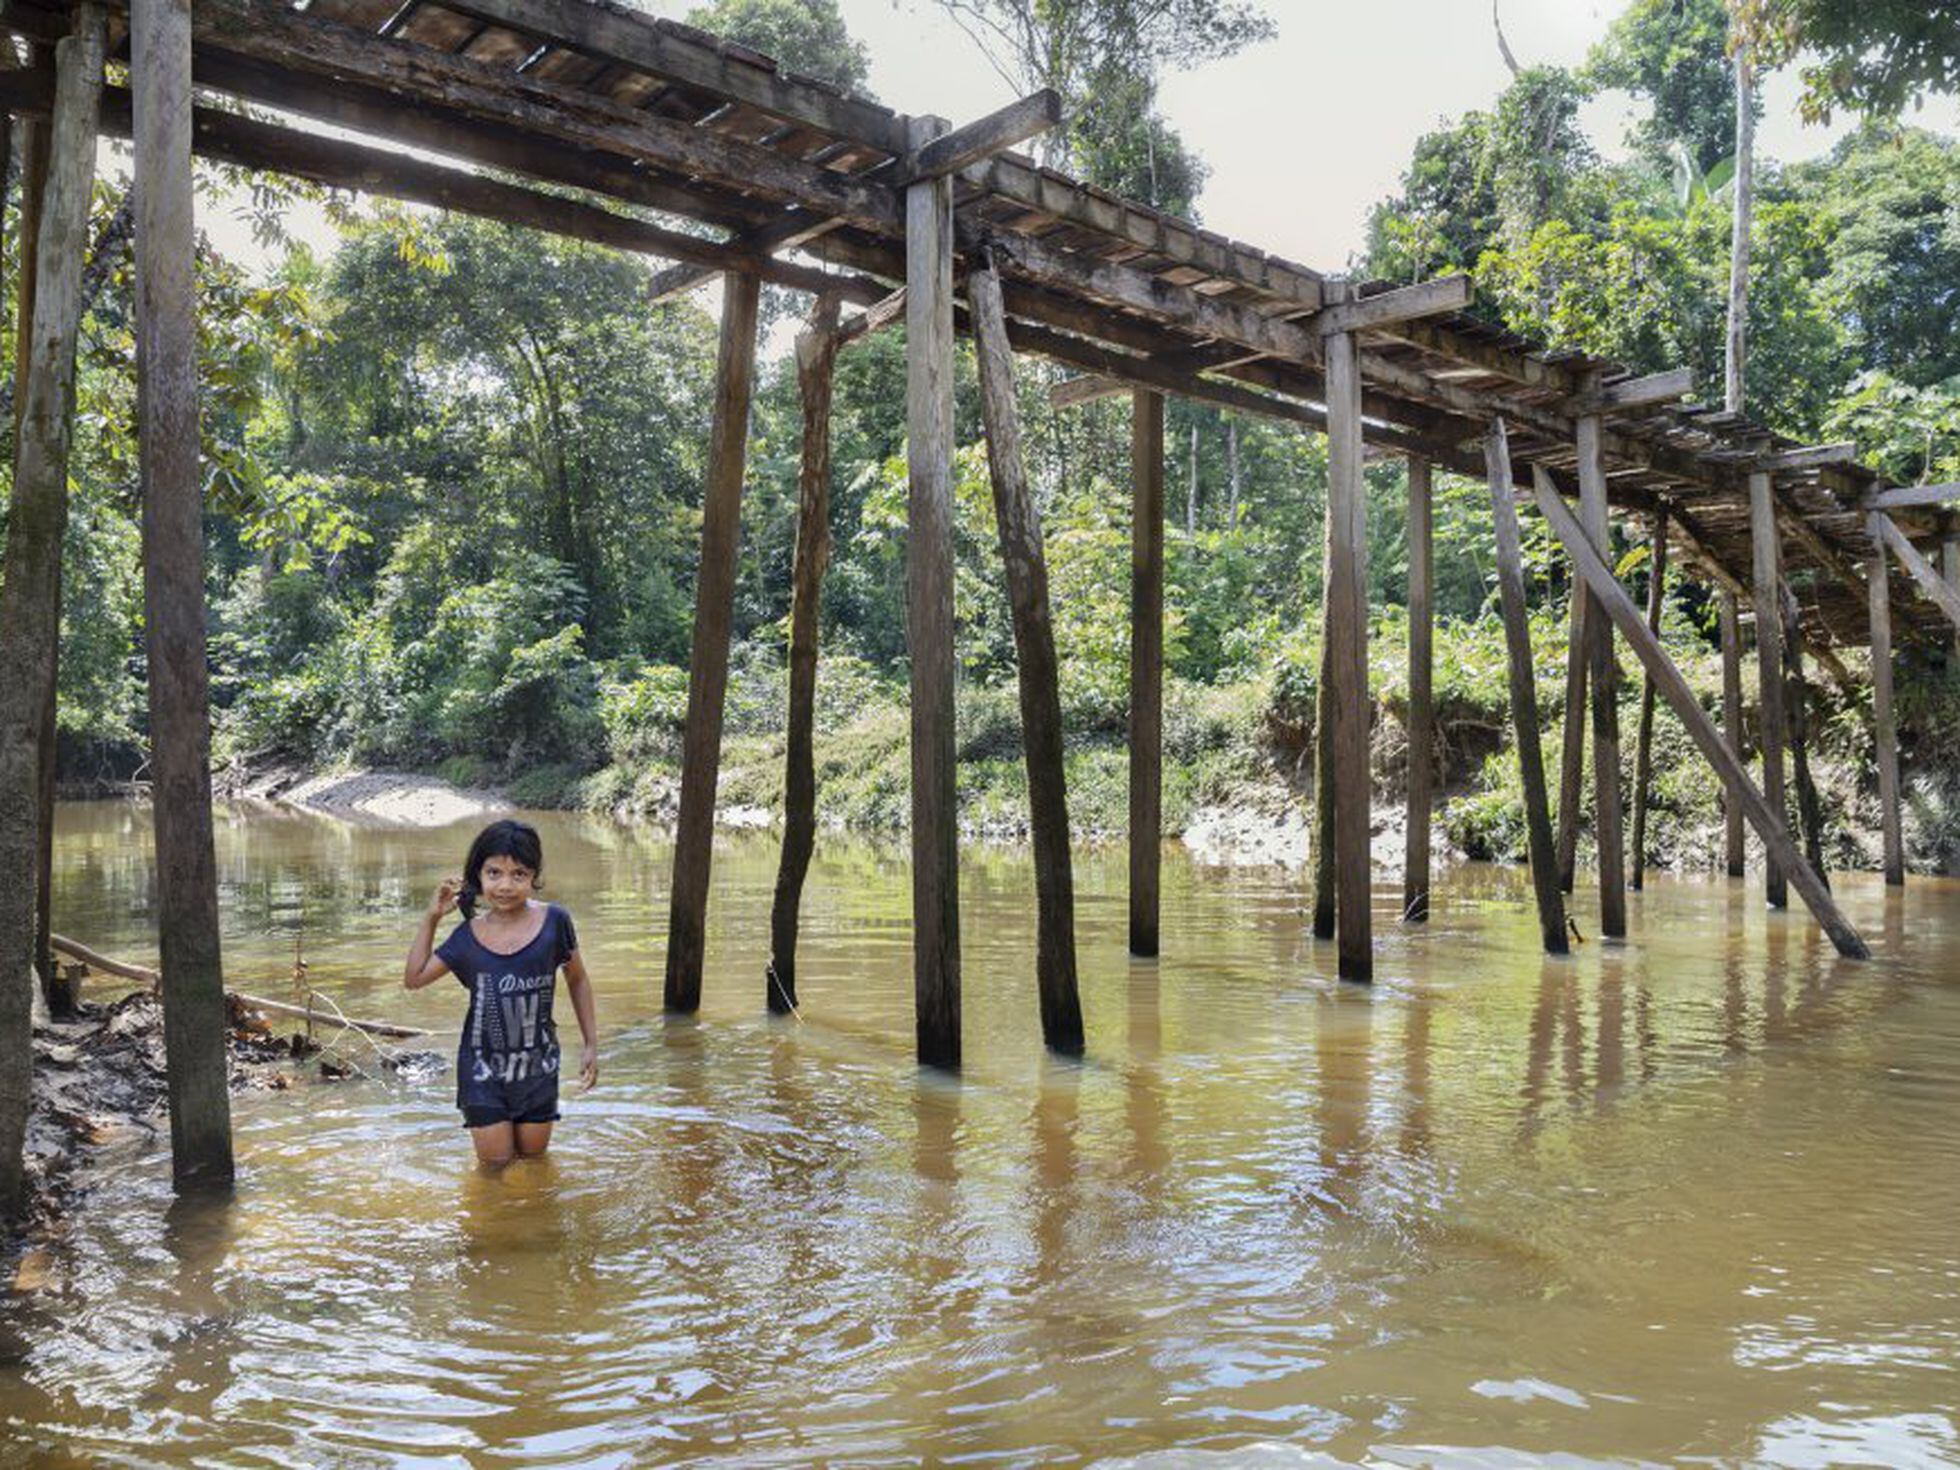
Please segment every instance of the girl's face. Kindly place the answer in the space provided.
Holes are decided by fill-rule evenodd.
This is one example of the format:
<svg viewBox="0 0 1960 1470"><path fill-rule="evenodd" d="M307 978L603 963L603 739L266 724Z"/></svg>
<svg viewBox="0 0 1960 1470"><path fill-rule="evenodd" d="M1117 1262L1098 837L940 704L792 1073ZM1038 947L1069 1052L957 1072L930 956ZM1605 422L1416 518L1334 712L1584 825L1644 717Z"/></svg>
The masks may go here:
<svg viewBox="0 0 1960 1470"><path fill-rule="evenodd" d="M503 913L510 913L523 909L535 885L535 872L508 855L495 855L485 860L479 869L478 884L480 891L492 907Z"/></svg>

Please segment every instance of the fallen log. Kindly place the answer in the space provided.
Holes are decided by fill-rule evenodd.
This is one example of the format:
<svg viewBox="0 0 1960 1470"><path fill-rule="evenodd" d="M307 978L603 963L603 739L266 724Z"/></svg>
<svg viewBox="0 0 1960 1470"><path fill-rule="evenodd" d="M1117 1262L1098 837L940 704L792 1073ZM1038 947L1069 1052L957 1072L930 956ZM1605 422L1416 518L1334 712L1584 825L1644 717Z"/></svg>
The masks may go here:
<svg viewBox="0 0 1960 1470"><path fill-rule="evenodd" d="M426 1030L397 1023L344 1017L335 1009L274 1000L234 991L227 995L247 1008L345 1027L370 1035L398 1039L406 1039L428 1035ZM60 935L50 935L50 943L55 950L80 960L91 968L156 988L161 978L155 969L106 957L73 940Z"/></svg>

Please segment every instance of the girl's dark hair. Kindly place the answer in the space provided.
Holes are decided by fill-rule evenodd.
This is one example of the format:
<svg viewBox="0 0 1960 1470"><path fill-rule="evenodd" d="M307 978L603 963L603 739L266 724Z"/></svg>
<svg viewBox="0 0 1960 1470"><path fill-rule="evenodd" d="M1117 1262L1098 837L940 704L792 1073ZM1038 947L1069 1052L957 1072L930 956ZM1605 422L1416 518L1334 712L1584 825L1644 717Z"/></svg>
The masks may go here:
<svg viewBox="0 0 1960 1470"><path fill-rule="evenodd" d="M541 886L543 862L541 843L537 830L525 822L505 818L486 826L476 837L470 847L464 869L464 884L458 899L458 907L466 919L472 917L480 893L480 869L491 857L508 856L532 871L534 886Z"/></svg>

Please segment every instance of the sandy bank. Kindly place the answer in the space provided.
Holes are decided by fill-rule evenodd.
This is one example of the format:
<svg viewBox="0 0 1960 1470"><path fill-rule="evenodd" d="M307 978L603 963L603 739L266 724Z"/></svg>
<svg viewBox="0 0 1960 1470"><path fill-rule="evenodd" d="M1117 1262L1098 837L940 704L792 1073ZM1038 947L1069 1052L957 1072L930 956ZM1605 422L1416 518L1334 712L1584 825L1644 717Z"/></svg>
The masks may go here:
<svg viewBox="0 0 1960 1470"><path fill-rule="evenodd" d="M510 804L494 791L458 787L436 776L399 772L363 770L325 774L290 769L258 773L223 794L242 799L275 802L353 819L408 826L438 827L510 810Z"/></svg>

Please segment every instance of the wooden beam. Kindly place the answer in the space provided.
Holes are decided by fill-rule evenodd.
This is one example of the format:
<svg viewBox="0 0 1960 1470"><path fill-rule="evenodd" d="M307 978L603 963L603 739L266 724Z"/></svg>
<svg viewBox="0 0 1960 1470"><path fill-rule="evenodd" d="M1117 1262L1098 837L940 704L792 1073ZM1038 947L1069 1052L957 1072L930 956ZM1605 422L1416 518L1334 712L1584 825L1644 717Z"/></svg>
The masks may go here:
<svg viewBox="0 0 1960 1470"><path fill-rule="evenodd" d="M1566 919L1545 781L1519 528L1513 494L1511 458L1503 419L1493 419L1486 442L1487 475L1492 504L1501 609L1507 643L1509 696L1524 799L1529 863L1540 921L1542 942L1547 953L1564 955L1569 950Z"/></svg>
<svg viewBox="0 0 1960 1470"><path fill-rule="evenodd" d="M199 0L194 17L198 46L324 79L355 82L414 103L435 96L445 108L482 122L510 126L577 148L617 154L719 187L774 198L894 236L900 230L900 207L894 191L785 157L770 150L617 103L605 97L411 43L380 39L356 28L277 6L248 4L241 0Z"/></svg>
<svg viewBox="0 0 1960 1470"><path fill-rule="evenodd" d="M1856 464L1857 460L1857 446L1853 443L1834 443L1768 453L1757 460L1756 468L1770 473L1787 472Z"/></svg>
<svg viewBox="0 0 1960 1470"><path fill-rule="evenodd" d="M1131 392L1129 385L1117 378L1093 374L1085 374L1064 379L1052 385L1050 391L1051 406L1058 410L1081 406Z"/></svg>
<svg viewBox="0 0 1960 1470"><path fill-rule="evenodd" d="M1160 953L1161 779L1165 476L1165 400L1160 393L1139 389L1133 396L1132 437L1132 521L1128 824L1129 952L1149 958Z"/></svg>
<svg viewBox="0 0 1960 1470"><path fill-rule="evenodd" d="M1337 929L1338 970L1342 979L1365 983L1372 979L1369 726L1372 707L1368 678L1366 499L1362 476L1361 380L1356 343L1349 333L1336 333L1326 339L1328 431L1329 583L1326 591L1329 680L1333 703L1335 845L1338 898Z"/></svg>
<svg viewBox="0 0 1960 1470"><path fill-rule="evenodd" d="M1960 593L1947 583L1941 574L1910 541L1889 516L1883 513L1872 513L1866 522L1876 545L1881 544L1893 554L1918 584L1921 590L1956 627L1960 629Z"/></svg>
<svg viewBox="0 0 1960 1470"><path fill-rule="evenodd" d="M1860 508L1867 511L1888 511L1941 505L1960 497L1960 483L1936 484L1889 488L1867 495L1860 503Z"/></svg>
<svg viewBox="0 0 1960 1470"><path fill-rule="evenodd" d="M1014 632L1037 896L1037 985L1044 1042L1052 1052L1080 1056L1085 1046L1077 980L1073 884L1064 766L1064 739L1058 668L1041 525L1024 467L1012 359L998 275L984 259L967 277L997 530Z"/></svg>
<svg viewBox="0 0 1960 1470"><path fill-rule="evenodd" d="M1780 810L1758 791L1656 636L1649 632L1640 613L1593 546L1588 536L1550 484L1538 485L1537 504L1596 601L1654 677L1659 690L1726 787L1734 795L1778 865L1784 869L1843 956L1868 959L1869 948L1836 907L1829 892L1807 866L1792 841Z"/></svg>
<svg viewBox="0 0 1960 1470"><path fill-rule="evenodd" d="M1694 376L1692 369L1679 368L1604 385L1592 394L1579 396L1566 402L1565 409L1576 416L1591 413L1610 413L1679 400L1693 390Z"/></svg>
<svg viewBox="0 0 1960 1470"><path fill-rule="evenodd" d="M229 1098L229 1059L211 799L203 485L199 420L195 209L192 170L192 32L190 0L131 0L130 35L136 190L135 296L139 447L143 502L145 615L160 949L174 1185L180 1191L228 1187L234 1175ZM102 40L98 29L90 67L99 86ZM93 125L78 145L93 153Z"/></svg>
<svg viewBox="0 0 1960 1470"><path fill-rule="evenodd" d="M1651 672L1643 675L1637 727L1632 826L1630 887L1637 892L1644 888L1647 817L1650 803L1656 690ZM1647 619L1650 630L1659 638L1665 606L1665 586L1668 545L1667 523L1665 513L1655 515L1650 547Z"/></svg>
<svg viewBox="0 0 1960 1470"><path fill-rule="evenodd" d="M1357 332L1464 309L1472 299L1471 277L1459 273L1429 280L1410 286L1331 303L1304 323L1324 336L1337 332Z"/></svg>
<svg viewBox="0 0 1960 1470"><path fill-rule="evenodd" d="M1780 544L1769 473L1757 470L1748 476L1753 569L1753 590L1759 683L1759 716L1764 795L1780 818L1785 811L1783 666L1778 599L1781 574ZM1784 865L1772 859L1766 866L1767 900L1772 907L1787 907L1787 876Z"/></svg>
<svg viewBox="0 0 1960 1470"><path fill-rule="evenodd" d="M1433 652L1432 475L1429 461L1413 456L1407 462L1408 612L1408 673L1407 739L1408 745L1403 916L1406 922L1425 922L1429 915L1432 794L1434 773Z"/></svg>
<svg viewBox="0 0 1960 1470"><path fill-rule="evenodd" d="M23 1146L31 1103L33 978L35 957L43 712L58 671L61 549L68 518L68 473L73 432L75 362L81 310L81 274L88 243L88 207L94 172L96 113L102 80L105 23L100 5L83 2L74 12L73 31L57 43L55 111L48 128L48 168L40 199L25 392L20 397L5 563L0 580L0 684L7 696L0 702L0 858L10 879L0 886L0 1219L11 1220L24 1200Z"/></svg>
<svg viewBox="0 0 1960 1470"><path fill-rule="evenodd" d="M1618 708L1619 669L1614 653L1612 627L1593 606L1588 609L1586 631L1590 655L1588 675L1593 732L1595 835L1600 886L1600 929L1607 938L1625 938L1626 928L1625 872ZM1581 493L1581 514L1587 533L1603 558L1610 549L1607 491L1598 417L1589 415L1577 419L1575 444Z"/></svg>
<svg viewBox="0 0 1960 1470"><path fill-rule="evenodd" d="M1896 724L1893 703L1894 698L1889 583L1889 571L1882 527L1871 525L1874 549L1868 565L1870 646L1874 715L1874 739L1881 807L1882 861L1885 884L1896 888L1905 884ZM1872 512L1869 521L1880 521L1882 512Z"/></svg>
<svg viewBox="0 0 1960 1470"><path fill-rule="evenodd" d="M1738 766L1746 763L1741 669L1742 639L1738 592L1726 589L1720 592L1720 638L1723 678L1723 730L1730 749ZM1742 878L1745 872L1744 814L1740 803L1725 788L1723 802L1725 821L1725 868L1729 877Z"/></svg>
<svg viewBox="0 0 1960 1470"><path fill-rule="evenodd" d="M839 220L823 218L807 210L793 209L780 218L721 243L719 248L731 256L746 257L759 265L777 252L805 245L833 231L843 223ZM712 278L714 270L696 263L683 263L658 273L648 284L647 297L650 304L656 304L692 289Z"/></svg>
<svg viewBox="0 0 1960 1470"><path fill-rule="evenodd" d="M856 316L844 322L837 331L840 343L845 344L876 333L902 319L905 312L906 297L905 288L901 287L870 303Z"/></svg>
<svg viewBox="0 0 1960 1470"><path fill-rule="evenodd" d="M839 338L837 297L827 296L818 299L808 327L798 336L795 347L802 425L797 521L789 625L789 675L786 722L783 838L771 913L771 957L765 973L765 1005L774 1014L793 1014L797 1011L796 962L801 896L815 843L817 794L814 755L814 710L820 637L819 620L822 586L831 551L829 519L832 466L831 408Z"/></svg>
<svg viewBox="0 0 1960 1470"><path fill-rule="evenodd" d="M828 85L762 64L700 32L626 9L595 5L588 0L443 0L443 8L593 57L612 62L744 104L782 120L865 143L899 156L907 149L906 119L879 105L843 93Z"/></svg>
<svg viewBox="0 0 1960 1470"><path fill-rule="evenodd" d="M752 273L730 272L725 276L713 415L702 514L701 553L698 573L674 858L663 996L665 1010L692 1015L700 1005L713 834L740 529L740 507L753 388L760 282Z"/></svg>
<svg viewBox="0 0 1960 1470"><path fill-rule="evenodd" d="M955 664L953 460L953 248L952 185L944 178L913 185L906 193L909 528L907 554L908 632L911 660L911 827L917 1060L922 1064L957 1069L961 1059L958 828L954 708ZM907 144L916 149L945 130L943 121L927 118L912 121Z"/></svg>
<svg viewBox="0 0 1960 1470"><path fill-rule="evenodd" d="M1042 88L984 117L935 138L901 162L889 184L896 188L957 172L1059 125L1062 119L1062 98L1053 88Z"/></svg>

